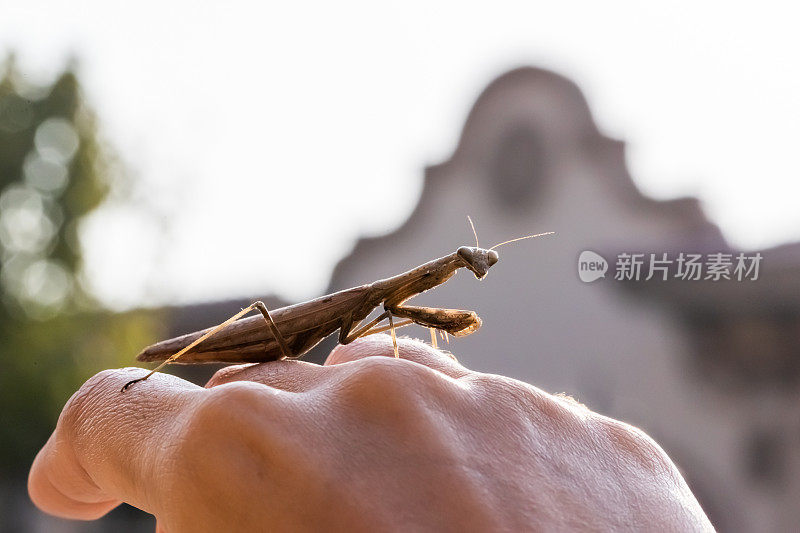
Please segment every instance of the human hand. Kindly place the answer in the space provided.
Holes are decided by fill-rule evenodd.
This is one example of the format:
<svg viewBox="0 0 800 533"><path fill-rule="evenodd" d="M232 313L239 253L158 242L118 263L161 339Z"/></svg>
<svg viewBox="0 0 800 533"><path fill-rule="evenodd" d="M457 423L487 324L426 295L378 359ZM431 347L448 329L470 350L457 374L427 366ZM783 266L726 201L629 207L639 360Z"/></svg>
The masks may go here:
<svg viewBox="0 0 800 533"><path fill-rule="evenodd" d="M394 359L391 341L385 335L373 335L334 349L324 367L294 360L228 367L218 372L204 389L168 374L156 374L121 394L122 385L143 373L142 369L107 370L93 377L67 402L52 436L34 461L29 478L29 495L41 510L63 517L94 520L124 501L155 515L160 531L361 530L617 530L695 531L714 530L671 460L647 435L629 425L595 414L579 404L509 378L469 371L443 352L416 341L399 339L401 359Z"/></svg>

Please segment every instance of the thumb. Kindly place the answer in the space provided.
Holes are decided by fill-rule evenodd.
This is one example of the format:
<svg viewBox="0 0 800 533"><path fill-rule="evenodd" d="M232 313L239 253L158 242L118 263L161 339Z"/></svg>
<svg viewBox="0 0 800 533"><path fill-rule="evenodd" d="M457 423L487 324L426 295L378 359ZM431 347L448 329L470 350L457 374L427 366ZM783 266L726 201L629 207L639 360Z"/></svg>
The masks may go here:
<svg viewBox="0 0 800 533"><path fill-rule="evenodd" d="M176 377L158 373L121 393L122 386L132 379L144 375L145 369L105 370L90 379L70 398L60 416L55 431L36 457L29 473L28 490L33 503L43 511L62 517L87 520L100 517L123 501L150 512L159 500L159 459L181 427L182 413L192 408L192 399L205 390Z"/></svg>

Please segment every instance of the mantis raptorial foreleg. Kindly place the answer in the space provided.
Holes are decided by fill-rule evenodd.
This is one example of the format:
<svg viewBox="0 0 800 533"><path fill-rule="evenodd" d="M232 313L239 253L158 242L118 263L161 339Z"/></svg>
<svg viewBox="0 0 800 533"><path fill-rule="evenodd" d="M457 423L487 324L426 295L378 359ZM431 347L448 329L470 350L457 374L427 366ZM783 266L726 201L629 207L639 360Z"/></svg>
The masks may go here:
<svg viewBox="0 0 800 533"><path fill-rule="evenodd" d="M451 333L456 336L466 335L480 327L481 321L474 312L466 310L447 309L404 305L402 306L393 306L388 308L394 316L409 319L413 322L424 327L430 327L442 331Z"/></svg>
<svg viewBox="0 0 800 533"><path fill-rule="evenodd" d="M375 333L370 330L377 324L388 317L388 311L384 311L384 312L368 323L362 326L361 324L348 328L344 326L340 329L339 342L341 344L348 344L359 337Z"/></svg>
<svg viewBox="0 0 800 533"><path fill-rule="evenodd" d="M353 328L342 328L339 340L340 344L347 344L360 337L387 331L391 331L397 341L393 330L414 323L440 331L444 333L450 331L457 335L461 332L467 334L480 325L480 319L471 311L400 305L385 306L385 311L363 326L359 325ZM388 325L378 326L379 323L386 319L390 320ZM393 317L399 317L405 320L394 322ZM432 343L438 348L434 335Z"/></svg>
<svg viewBox="0 0 800 533"><path fill-rule="evenodd" d="M393 327L387 323L386 325L374 327L360 336L365 336L385 332L390 330ZM413 320L407 319L394 323L394 329L399 329L406 326L414 323Z"/></svg>
<svg viewBox="0 0 800 533"><path fill-rule="evenodd" d="M390 316L390 312L386 309L384 312L363 326L360 324L354 328L346 329L342 328L339 340L339 344L348 344L357 338L387 331L392 328L389 326L375 326L380 322ZM408 319L399 322L394 325L395 329L412 324L413 320Z"/></svg>
<svg viewBox="0 0 800 533"><path fill-rule="evenodd" d="M342 331L345 335L340 335L340 344L348 344L357 338L390 330L394 348L394 356L399 359L399 353L395 330L400 327L413 323L413 320L407 319L395 325L391 310L386 309L384 312L365 325L356 328L355 331L345 332L344 327ZM388 317L389 322L389 326L380 326L376 327L378 323Z"/></svg>

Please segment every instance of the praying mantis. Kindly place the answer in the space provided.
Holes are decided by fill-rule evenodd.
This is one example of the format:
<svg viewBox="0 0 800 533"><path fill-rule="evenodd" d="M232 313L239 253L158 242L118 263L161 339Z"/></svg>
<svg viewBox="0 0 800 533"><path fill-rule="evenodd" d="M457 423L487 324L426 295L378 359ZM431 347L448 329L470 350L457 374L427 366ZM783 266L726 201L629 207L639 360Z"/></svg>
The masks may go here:
<svg viewBox="0 0 800 533"><path fill-rule="evenodd" d="M394 346L395 357L399 357L395 332L397 328L414 323L431 329L433 343L435 329L457 337L473 334L483 323L474 311L404 305L412 297L444 283L463 267L470 271L481 281L499 258L495 248L515 241L554 234L549 232L521 237L503 242L486 249L480 247L474 226L468 216L476 241L476 247L462 246L452 253L425 263L401 274L271 311L260 301L255 302L215 327L159 342L144 349L137 357L138 362L162 362L144 377L130 381L122 388L123 392L135 383L145 380L169 363L188 364L211 363L250 363L299 358L333 332L339 330L338 343L347 344L360 337L390 330ZM371 313L381 304L384 310L377 317L363 324ZM262 315L237 320L254 309ZM384 319L389 324L379 326Z"/></svg>

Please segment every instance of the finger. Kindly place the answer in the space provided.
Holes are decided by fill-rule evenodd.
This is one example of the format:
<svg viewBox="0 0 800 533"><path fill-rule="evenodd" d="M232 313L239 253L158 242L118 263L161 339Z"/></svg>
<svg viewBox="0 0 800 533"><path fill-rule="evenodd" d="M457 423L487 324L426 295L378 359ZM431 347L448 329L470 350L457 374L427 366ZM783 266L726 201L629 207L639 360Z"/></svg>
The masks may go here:
<svg viewBox="0 0 800 533"><path fill-rule="evenodd" d="M470 371L464 367L449 353L435 348L419 340L404 337L397 339L399 356L403 359L410 360L429 367L455 378L467 375ZM390 336L383 334L375 334L360 338L346 345L339 345L331 353L325 362L325 366L330 366L374 356L394 357L394 345Z"/></svg>
<svg viewBox="0 0 800 533"><path fill-rule="evenodd" d="M147 371L136 368L103 371L86 382L70 399L62 412L54 432L34 461L28 478L28 488L31 499L41 510L61 517L77 519L96 519L123 501L155 514L156 504L164 499L159 490L157 466L163 452L181 427L180 420L197 402L197 396L207 391L177 377L158 373L121 393L122 386L132 379L141 377Z"/></svg>
<svg viewBox="0 0 800 533"><path fill-rule="evenodd" d="M324 378L325 372L321 366L306 362L294 360L277 360L263 363L236 365L223 368L216 372L208 382L205 388L210 388L235 381L252 381L285 391L294 392L305 392L317 386Z"/></svg>

